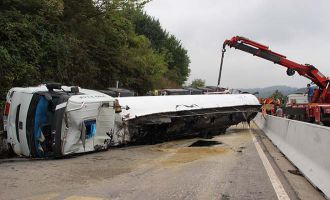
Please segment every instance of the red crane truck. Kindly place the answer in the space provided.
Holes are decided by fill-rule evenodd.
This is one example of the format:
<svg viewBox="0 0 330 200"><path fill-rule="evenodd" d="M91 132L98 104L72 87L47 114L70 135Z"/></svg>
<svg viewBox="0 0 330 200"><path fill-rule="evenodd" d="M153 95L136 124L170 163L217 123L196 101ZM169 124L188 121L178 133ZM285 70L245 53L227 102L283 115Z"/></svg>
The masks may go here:
<svg viewBox="0 0 330 200"><path fill-rule="evenodd" d="M228 40L225 40L223 44L222 55L218 81L218 85L220 85L220 81L223 62L224 54L226 50L226 46L232 47L270 61L274 63L282 66L287 68L287 76L293 76L296 72L300 75L306 77L318 86L318 88L314 90L314 94L312 100L306 107L305 120L316 123L321 124L330 125L330 91L329 85L330 81L329 77L324 76L317 68L312 65L308 64L300 64L290 60L285 56L270 50L268 46L264 45L241 36L235 36Z"/></svg>

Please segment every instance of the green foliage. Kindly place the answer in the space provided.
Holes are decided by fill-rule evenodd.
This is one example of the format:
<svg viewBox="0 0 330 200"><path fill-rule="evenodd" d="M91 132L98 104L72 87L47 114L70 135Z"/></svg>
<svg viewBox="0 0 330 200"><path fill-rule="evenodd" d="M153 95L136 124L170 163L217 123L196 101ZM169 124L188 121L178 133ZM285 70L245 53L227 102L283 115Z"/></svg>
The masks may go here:
<svg viewBox="0 0 330 200"><path fill-rule="evenodd" d="M170 35L162 29L158 21L143 13L142 8L149 0L17 0L1 0L0 5L0 101L3 100L8 89L14 86L22 86L33 85L48 81L55 81L70 85L78 85L89 88L102 89L111 86L118 80L126 87L134 89L141 93L167 84L166 79L181 85L185 81L189 73L189 59L186 51L175 37ZM143 33L140 22L149 28ZM157 40L156 34L161 34Z"/></svg>
<svg viewBox="0 0 330 200"><path fill-rule="evenodd" d="M276 90L271 96L272 99L284 99L284 95L278 90Z"/></svg>
<svg viewBox="0 0 330 200"><path fill-rule="evenodd" d="M0 52L0 70L1 74L0 78L1 92L1 99L3 99L5 94L9 87L21 85L22 86L34 84L38 82L39 62L40 58L42 55L40 41L42 34L41 30L46 24L43 17L42 8L44 5L40 2L36 0L24 1L11 1L2 1L0 5Z"/></svg>
<svg viewBox="0 0 330 200"><path fill-rule="evenodd" d="M284 106L288 100L288 97L284 95L283 94L283 93L277 90L275 90L275 92L269 97L275 100L278 100L276 99L280 100L282 106Z"/></svg>
<svg viewBox="0 0 330 200"><path fill-rule="evenodd" d="M204 87L205 85L205 80L199 79L194 79L191 84L190 86L195 88L200 87Z"/></svg>
<svg viewBox="0 0 330 200"><path fill-rule="evenodd" d="M148 15L141 10L137 9L127 10L128 15L134 23L137 34L144 35L151 41L152 47L165 56L165 60L168 66L168 70L166 74L166 78L178 85L182 85L187 79L190 73L189 66L190 61L186 50L182 47L181 43L175 36L171 35L162 28L159 21Z"/></svg>
<svg viewBox="0 0 330 200"><path fill-rule="evenodd" d="M5 101L1 101L0 99L0 110L3 112L5 105ZM0 115L2 114L4 113L0 113ZM1 123L1 122L0 121L0 123Z"/></svg>

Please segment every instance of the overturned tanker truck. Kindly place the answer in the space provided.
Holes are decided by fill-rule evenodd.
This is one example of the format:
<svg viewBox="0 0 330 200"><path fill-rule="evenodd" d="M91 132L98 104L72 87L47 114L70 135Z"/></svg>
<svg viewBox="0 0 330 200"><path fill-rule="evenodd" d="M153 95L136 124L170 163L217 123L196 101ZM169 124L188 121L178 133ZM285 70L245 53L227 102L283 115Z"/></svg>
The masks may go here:
<svg viewBox="0 0 330 200"><path fill-rule="evenodd" d="M198 95L125 97L114 98L102 93L77 87L69 87L58 84L47 84L35 87L19 88L12 88L7 95L4 116L4 134L10 150L19 155L29 157L59 157L67 155L107 149L112 146L141 143L148 144L190 135L195 136L201 136L221 134L230 126L244 121L249 122L260 109L260 104L255 96L248 94Z"/></svg>

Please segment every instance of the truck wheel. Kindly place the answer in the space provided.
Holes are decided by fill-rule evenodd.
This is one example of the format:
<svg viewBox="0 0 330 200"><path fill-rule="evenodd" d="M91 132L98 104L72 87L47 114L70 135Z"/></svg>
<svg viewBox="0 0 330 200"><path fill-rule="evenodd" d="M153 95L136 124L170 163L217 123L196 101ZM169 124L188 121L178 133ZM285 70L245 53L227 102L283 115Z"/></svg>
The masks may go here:
<svg viewBox="0 0 330 200"><path fill-rule="evenodd" d="M9 159L10 158L17 156L16 155L13 149L11 144L9 143L7 143L8 149L7 155Z"/></svg>
<svg viewBox="0 0 330 200"><path fill-rule="evenodd" d="M224 127L224 128L219 129L218 134L219 135L225 134L228 127Z"/></svg>
<svg viewBox="0 0 330 200"><path fill-rule="evenodd" d="M323 122L323 125L326 126L330 126L330 122L326 121L328 122Z"/></svg>
<svg viewBox="0 0 330 200"><path fill-rule="evenodd" d="M206 130L202 131L201 131L199 135L199 137L206 139L211 139L212 138L212 134L211 136L210 131L204 131Z"/></svg>

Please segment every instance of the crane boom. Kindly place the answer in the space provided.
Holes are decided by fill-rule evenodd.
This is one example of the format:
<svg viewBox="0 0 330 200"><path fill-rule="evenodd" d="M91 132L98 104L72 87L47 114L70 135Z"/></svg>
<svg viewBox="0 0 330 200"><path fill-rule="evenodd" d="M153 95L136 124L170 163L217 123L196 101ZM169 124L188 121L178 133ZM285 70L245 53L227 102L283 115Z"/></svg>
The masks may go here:
<svg viewBox="0 0 330 200"><path fill-rule="evenodd" d="M290 60L286 58L286 56L280 54L275 52L271 51L268 46L259 43L240 36L235 36L229 40L225 40L223 44L222 56L219 75L218 84L220 84L220 80L223 58L226 46L232 47L270 61L276 64L282 65L287 68L287 74L290 76L294 75L295 72L298 72L298 74L305 77L309 79L313 82L319 87L322 92L320 96L320 102L324 102L327 92L328 94L330 79L322 74L317 68L312 65L306 64L300 64Z"/></svg>

